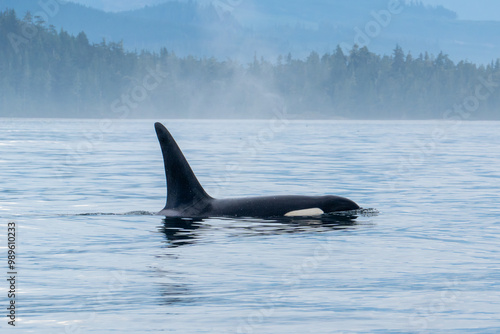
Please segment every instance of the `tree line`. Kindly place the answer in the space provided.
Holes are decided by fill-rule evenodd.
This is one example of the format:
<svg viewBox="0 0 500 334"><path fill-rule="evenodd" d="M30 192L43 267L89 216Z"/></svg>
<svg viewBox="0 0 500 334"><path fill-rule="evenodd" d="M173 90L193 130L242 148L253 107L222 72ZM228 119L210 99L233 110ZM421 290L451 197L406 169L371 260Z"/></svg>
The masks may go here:
<svg viewBox="0 0 500 334"><path fill-rule="evenodd" d="M347 52L338 47L332 52L321 55L314 51L305 59L296 59L291 54L280 56L272 62L255 55L252 62L244 64L229 59L201 58L190 56L180 57L165 48L157 52L125 50L122 43L108 42L90 43L83 31L75 36L46 24L42 18L27 14L20 20L12 9L0 12L0 117L129 117L224 118L228 117L257 118L267 117L277 110L285 110L290 117L305 118L396 119L439 119L458 104L469 103L465 106L471 119L500 119L500 59L485 65L479 65L466 61L454 62L444 53L435 56L424 53L414 55L397 46L391 55L378 55L356 45Z"/></svg>

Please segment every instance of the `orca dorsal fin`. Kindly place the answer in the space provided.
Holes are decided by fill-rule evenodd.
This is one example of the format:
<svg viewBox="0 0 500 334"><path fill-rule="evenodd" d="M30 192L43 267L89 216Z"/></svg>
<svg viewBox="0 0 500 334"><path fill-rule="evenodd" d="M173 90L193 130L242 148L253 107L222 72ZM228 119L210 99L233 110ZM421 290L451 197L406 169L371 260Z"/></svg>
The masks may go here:
<svg viewBox="0 0 500 334"><path fill-rule="evenodd" d="M160 123L155 123L155 128L162 152L165 170L167 187L167 200L165 209L176 209L195 205L211 198L205 191L197 179L189 164L172 136L166 128Z"/></svg>

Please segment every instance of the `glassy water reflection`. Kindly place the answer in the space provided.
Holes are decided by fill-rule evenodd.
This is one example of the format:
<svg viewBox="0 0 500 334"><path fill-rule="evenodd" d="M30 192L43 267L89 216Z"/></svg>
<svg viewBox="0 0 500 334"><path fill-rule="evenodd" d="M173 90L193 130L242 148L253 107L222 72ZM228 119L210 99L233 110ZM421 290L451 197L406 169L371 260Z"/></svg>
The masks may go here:
<svg viewBox="0 0 500 334"><path fill-rule="evenodd" d="M2 333L281 333L492 333L500 332L500 242L500 168L500 123L474 122L455 129L439 122L405 122L293 121L266 143L257 142L253 158L243 150L268 123L264 121L166 121L208 193L219 198L278 194L332 194L351 198L365 208L375 208L382 213L371 215L369 210L353 216L274 220L246 219L165 220L152 214L165 205L165 181L161 156L151 121L116 121L114 131L100 133L98 121L64 120L10 120L0 123L0 222L15 221L19 228L19 328L9 329L5 321L0 324ZM430 143L433 129L444 129L446 136L423 154L418 143ZM5 295L7 286L0 283L0 293Z"/></svg>

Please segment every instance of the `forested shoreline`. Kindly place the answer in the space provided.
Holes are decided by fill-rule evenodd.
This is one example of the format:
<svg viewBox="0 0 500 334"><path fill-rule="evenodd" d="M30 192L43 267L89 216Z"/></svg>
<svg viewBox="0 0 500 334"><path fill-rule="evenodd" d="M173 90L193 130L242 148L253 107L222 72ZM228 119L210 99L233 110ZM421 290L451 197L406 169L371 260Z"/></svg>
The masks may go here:
<svg viewBox="0 0 500 334"><path fill-rule="evenodd" d="M321 55L313 51L306 59L297 59L289 54L272 61L260 58L257 49L253 62L245 65L229 59L177 57L174 50L161 49L158 53L145 51L131 52L124 49L122 43L106 42L91 45L84 32L74 36L48 25L41 19L28 14L20 20L13 10L0 12L0 117L107 117L244 118L265 118L280 110L295 118L404 119L440 119L459 106L464 107L469 119L500 119L500 58L485 67L465 61L455 63L443 52L435 56L425 53L411 54L396 46L392 55L376 55L367 49L354 46L348 53L337 47L334 51Z"/></svg>

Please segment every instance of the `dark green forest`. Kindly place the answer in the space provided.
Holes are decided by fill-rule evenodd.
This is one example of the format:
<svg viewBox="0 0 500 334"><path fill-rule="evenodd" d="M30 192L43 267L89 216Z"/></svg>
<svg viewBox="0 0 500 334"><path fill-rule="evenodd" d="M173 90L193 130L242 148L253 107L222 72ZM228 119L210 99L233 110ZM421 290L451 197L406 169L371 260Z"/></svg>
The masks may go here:
<svg viewBox="0 0 500 334"><path fill-rule="evenodd" d="M412 54L396 46L391 55L377 55L367 49L354 46L348 53L338 47L332 52L321 55L313 51L306 59L296 59L290 54L271 60L260 58L257 50L252 63L242 64L234 60L176 56L175 51L163 48L160 52L128 51L119 43L103 41L98 44L90 43L84 32L74 36L46 24L42 18L27 14L20 20L12 9L0 13L0 117L98 117L121 118L129 117L222 118L265 118L280 110L286 110L290 117L303 118L396 119L440 119L453 113L467 119L500 119L500 59L484 67L465 61L454 63L446 54L430 55L426 53Z"/></svg>

